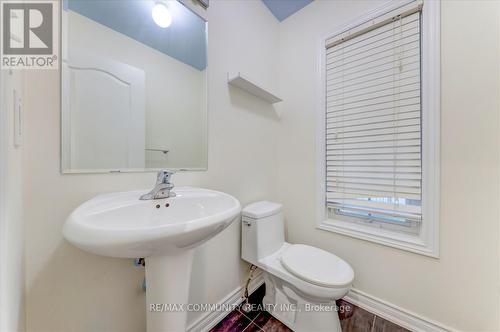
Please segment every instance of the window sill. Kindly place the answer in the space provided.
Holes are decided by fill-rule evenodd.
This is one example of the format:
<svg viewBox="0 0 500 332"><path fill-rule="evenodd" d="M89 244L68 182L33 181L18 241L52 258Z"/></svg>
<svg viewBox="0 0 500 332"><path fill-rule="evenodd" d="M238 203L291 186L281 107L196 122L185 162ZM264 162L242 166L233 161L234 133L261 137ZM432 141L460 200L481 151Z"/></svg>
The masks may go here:
<svg viewBox="0 0 500 332"><path fill-rule="evenodd" d="M345 235L355 238L376 243L395 248L435 258L439 258L436 250L428 245L425 241L417 235L406 234L385 229L368 226L340 220L327 219L318 223L317 228L319 229Z"/></svg>

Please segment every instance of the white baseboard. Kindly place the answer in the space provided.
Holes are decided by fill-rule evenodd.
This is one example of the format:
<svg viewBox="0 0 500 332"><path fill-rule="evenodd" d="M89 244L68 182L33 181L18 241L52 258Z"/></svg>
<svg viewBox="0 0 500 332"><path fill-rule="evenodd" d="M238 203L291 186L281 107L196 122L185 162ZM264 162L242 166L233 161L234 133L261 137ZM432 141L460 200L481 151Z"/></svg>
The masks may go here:
<svg viewBox="0 0 500 332"><path fill-rule="evenodd" d="M347 301L376 315L414 332L458 332L458 330L411 312L395 305L367 294L357 289L353 289L343 298ZM188 326L187 332L204 332L208 331L225 318L230 313L226 311L215 311L206 313ZM242 295L245 287L243 286L237 288L219 302L219 304L228 306L232 305L236 306L242 303L243 299ZM252 279L249 285L250 294L264 283L263 274L261 273Z"/></svg>
<svg viewBox="0 0 500 332"><path fill-rule="evenodd" d="M370 312L380 317L412 331L419 332L434 332L457 331L457 330L411 312L365 293L356 289L352 289L344 298L345 300Z"/></svg>
<svg viewBox="0 0 500 332"><path fill-rule="evenodd" d="M208 331L225 318L229 313L229 311L215 311L211 312L207 312L195 321L189 325L187 331L190 332L203 332ZM221 305L230 306L232 305L237 306L243 302L243 298L244 286L241 286L232 291L232 292L218 303ZM249 292L250 294L254 291L264 283L263 273L261 272L253 277L249 285Z"/></svg>

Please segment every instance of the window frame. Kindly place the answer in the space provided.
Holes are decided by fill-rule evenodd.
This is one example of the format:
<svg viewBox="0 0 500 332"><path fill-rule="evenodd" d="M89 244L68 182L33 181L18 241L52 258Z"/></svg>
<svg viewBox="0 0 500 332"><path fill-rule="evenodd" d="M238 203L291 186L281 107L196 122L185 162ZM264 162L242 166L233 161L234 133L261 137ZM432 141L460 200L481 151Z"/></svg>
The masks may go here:
<svg viewBox="0 0 500 332"><path fill-rule="evenodd" d="M402 1L391 1L362 16L324 36L318 42L319 53L318 58L317 100L316 143L316 200L317 205L316 218L316 228L384 245L435 258L439 258L439 245L440 151L440 1L424 1L422 12L422 44L421 60L422 76L421 80L422 130L422 223L419 233L414 235L395 230L367 225L361 220L357 222L329 219L326 204L326 179L325 175L326 133L325 129L326 105L326 88L324 82L326 78L326 53L325 42L332 37L341 33L414 2L416 0L406 0Z"/></svg>

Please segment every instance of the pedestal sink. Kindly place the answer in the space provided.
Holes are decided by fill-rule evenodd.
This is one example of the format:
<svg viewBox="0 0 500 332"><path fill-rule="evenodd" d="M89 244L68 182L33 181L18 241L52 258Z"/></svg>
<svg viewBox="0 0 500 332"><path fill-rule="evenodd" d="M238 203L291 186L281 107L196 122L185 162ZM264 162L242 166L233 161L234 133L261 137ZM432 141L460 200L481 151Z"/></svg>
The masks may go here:
<svg viewBox="0 0 500 332"><path fill-rule="evenodd" d="M138 200L146 191L135 191L100 195L80 205L68 218L63 229L64 236L69 242L83 250L99 255L112 257L133 258L144 257L146 262L146 282L147 332L174 331L185 331L187 314L186 310L174 311L167 304L185 305L188 301L190 276L194 248L218 234L239 215L241 208L239 201L227 194L206 189L187 187L175 187L176 197L153 200Z"/></svg>

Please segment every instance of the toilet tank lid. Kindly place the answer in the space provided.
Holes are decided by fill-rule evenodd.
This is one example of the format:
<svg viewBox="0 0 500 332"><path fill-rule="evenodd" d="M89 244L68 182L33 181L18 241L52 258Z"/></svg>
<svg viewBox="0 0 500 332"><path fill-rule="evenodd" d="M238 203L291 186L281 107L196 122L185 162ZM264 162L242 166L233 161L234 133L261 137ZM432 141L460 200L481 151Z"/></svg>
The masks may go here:
<svg viewBox="0 0 500 332"><path fill-rule="evenodd" d="M261 201L250 204L243 208L242 213L243 217L248 217L253 219L264 218L279 213L282 209L282 204L266 201Z"/></svg>

